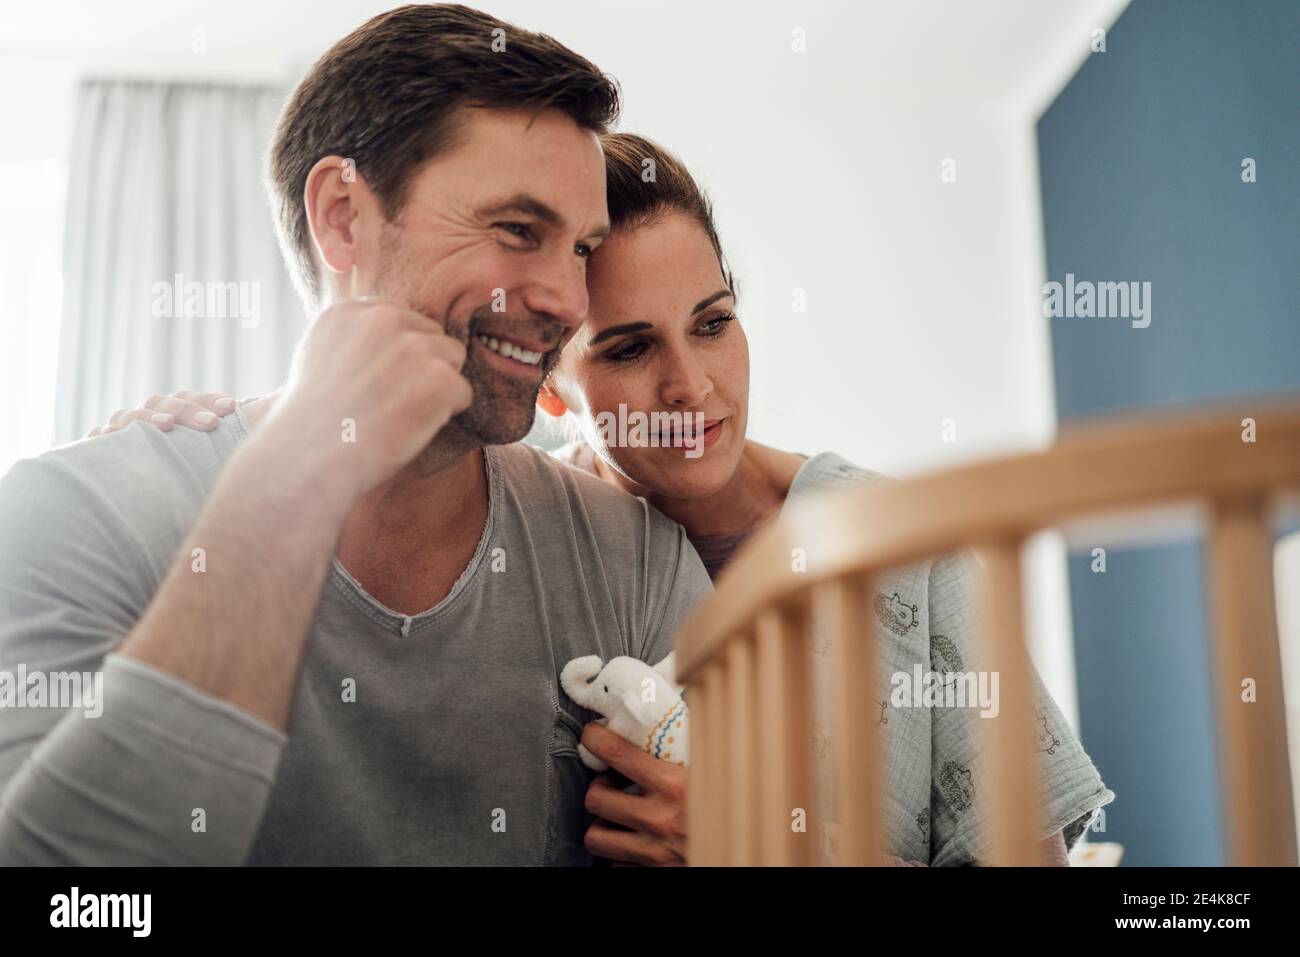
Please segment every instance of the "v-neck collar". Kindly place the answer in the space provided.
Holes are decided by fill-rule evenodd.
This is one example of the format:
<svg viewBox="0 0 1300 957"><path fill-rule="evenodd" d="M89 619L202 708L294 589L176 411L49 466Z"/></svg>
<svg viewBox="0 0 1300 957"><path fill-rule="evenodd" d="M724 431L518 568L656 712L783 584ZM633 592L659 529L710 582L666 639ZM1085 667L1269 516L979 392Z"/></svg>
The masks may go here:
<svg viewBox="0 0 1300 957"><path fill-rule="evenodd" d="M465 591L484 561L494 526L496 505L501 496L501 470L495 460L499 450L487 445L483 450L485 481L488 497L487 513L477 547L474 554L447 594L432 607L414 615L407 615L396 611L374 597L349 573L336 554L331 559L330 584L353 606L379 625L404 637L423 631L450 609ZM251 429L241 407L236 405L234 429L241 434L236 438L241 441L249 436Z"/></svg>

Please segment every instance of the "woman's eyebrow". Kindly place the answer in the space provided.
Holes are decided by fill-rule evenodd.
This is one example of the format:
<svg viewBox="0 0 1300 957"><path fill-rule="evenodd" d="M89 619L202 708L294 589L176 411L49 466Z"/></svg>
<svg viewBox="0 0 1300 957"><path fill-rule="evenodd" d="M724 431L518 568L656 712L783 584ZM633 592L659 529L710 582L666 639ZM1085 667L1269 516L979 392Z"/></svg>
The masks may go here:
<svg viewBox="0 0 1300 957"><path fill-rule="evenodd" d="M594 336L588 343L588 347L593 347L609 339L629 333L642 331L653 328L652 323L641 321L621 324L609 327ZM693 315L707 308L714 303L721 299L733 295L729 289L722 289L707 297L695 305L691 313Z"/></svg>
<svg viewBox="0 0 1300 957"><path fill-rule="evenodd" d="M722 289L696 304L692 310L691 316L707 308L720 299L732 295L729 289Z"/></svg>
<svg viewBox="0 0 1300 957"><path fill-rule="evenodd" d="M592 338L589 343L589 347L595 346L611 338L632 332L641 331L652 328L652 323L641 321L616 325L603 330Z"/></svg>

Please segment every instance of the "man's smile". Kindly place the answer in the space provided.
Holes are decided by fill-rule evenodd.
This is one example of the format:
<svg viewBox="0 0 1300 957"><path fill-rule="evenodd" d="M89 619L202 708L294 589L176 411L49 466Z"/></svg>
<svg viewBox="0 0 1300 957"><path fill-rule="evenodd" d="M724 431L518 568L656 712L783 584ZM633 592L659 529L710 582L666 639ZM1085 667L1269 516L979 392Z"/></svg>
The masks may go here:
<svg viewBox="0 0 1300 957"><path fill-rule="evenodd" d="M538 383L547 375L558 359L559 344L548 347L542 341L517 335L508 336L475 332L470 339L476 362L482 366L520 380Z"/></svg>
<svg viewBox="0 0 1300 957"><path fill-rule="evenodd" d="M530 366L538 366L548 350L544 349L532 349L514 340L494 337L483 334L479 334L475 336L478 342L500 355Z"/></svg>

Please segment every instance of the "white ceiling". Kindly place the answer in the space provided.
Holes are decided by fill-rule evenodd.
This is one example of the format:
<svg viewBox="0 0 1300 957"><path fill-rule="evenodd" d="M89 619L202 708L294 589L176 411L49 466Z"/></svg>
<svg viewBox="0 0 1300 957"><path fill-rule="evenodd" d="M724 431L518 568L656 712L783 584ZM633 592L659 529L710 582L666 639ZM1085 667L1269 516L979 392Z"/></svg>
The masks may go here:
<svg viewBox="0 0 1300 957"><path fill-rule="evenodd" d="M1109 26L1127 0L801 0L603 0L598 5L586 0L480 0L477 6L521 25L553 34L617 75L621 63L651 56L661 68L678 69L698 54L706 64L726 61L733 43L767 43L784 52L794 26L807 29L810 55L822 48L855 57L895 95L970 97L1040 96L1044 85L1059 87L1085 57L1089 32L1094 26ZM174 77L215 76L288 82L330 45L368 17L396 5L392 0L115 0L65 0L59 3L7 3L0 7L0 57L22 57L76 64L79 70ZM191 50L194 30L204 30L206 52Z"/></svg>

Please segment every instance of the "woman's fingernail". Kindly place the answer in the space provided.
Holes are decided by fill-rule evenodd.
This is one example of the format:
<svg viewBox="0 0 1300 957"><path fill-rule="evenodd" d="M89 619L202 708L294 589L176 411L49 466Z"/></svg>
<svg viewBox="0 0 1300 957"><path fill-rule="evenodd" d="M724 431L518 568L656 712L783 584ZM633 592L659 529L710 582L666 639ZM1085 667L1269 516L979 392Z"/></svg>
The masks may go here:
<svg viewBox="0 0 1300 957"><path fill-rule="evenodd" d="M214 404L217 408L226 411L234 410L236 404L235 400L230 397L223 397L215 400Z"/></svg>
<svg viewBox="0 0 1300 957"><path fill-rule="evenodd" d="M154 413L151 417L151 421L160 425L168 424L172 421L172 417L170 414L160 413Z"/></svg>
<svg viewBox="0 0 1300 957"><path fill-rule="evenodd" d="M203 410L204 411L197 412L194 417L197 422L203 425L207 425L216 420L215 414L209 411Z"/></svg>

